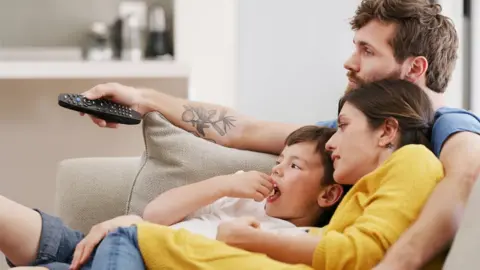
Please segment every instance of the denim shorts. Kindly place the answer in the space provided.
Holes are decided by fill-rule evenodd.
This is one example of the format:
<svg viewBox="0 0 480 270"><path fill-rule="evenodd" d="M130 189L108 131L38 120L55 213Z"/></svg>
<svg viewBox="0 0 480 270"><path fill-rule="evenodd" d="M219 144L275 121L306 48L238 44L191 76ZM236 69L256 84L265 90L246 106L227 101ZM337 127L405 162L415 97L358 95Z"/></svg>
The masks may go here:
<svg viewBox="0 0 480 270"><path fill-rule="evenodd" d="M42 226L39 247L36 259L32 263L30 266L42 266L48 269L57 270L69 269L70 264L73 258L73 254L78 243L84 238L84 234L79 231L74 230L68 227L57 217L52 216L34 208L34 210L40 214L42 222ZM14 266L7 258L7 262L10 267L14 267ZM89 262L86 266L88 269Z"/></svg>

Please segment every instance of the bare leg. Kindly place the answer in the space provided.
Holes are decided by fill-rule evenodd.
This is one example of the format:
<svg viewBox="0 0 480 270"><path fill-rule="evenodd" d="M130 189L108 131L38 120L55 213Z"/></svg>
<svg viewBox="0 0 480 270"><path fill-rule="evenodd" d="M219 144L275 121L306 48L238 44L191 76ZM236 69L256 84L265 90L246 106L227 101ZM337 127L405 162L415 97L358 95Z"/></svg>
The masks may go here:
<svg viewBox="0 0 480 270"><path fill-rule="evenodd" d="M34 261L36 257L40 239L42 223L40 214L31 209L6 198L0 195L0 251L4 253L7 258L16 265L27 265Z"/></svg>

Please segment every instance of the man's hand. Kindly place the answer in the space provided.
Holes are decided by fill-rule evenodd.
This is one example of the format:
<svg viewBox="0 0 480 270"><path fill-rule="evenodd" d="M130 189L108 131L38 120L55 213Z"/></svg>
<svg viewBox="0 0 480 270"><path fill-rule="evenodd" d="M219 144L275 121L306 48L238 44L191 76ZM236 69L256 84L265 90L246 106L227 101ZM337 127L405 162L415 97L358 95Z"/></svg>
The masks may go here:
<svg viewBox="0 0 480 270"><path fill-rule="evenodd" d="M94 249L107 234L111 231L117 228L132 225L142 221L141 217L133 215L129 215L125 216L121 216L98 224L92 227L88 235L77 244L73 257L70 269L75 270L80 268L87 261L91 254Z"/></svg>
<svg viewBox="0 0 480 270"><path fill-rule="evenodd" d="M231 246L242 248L242 241L245 241L245 236L250 233L254 230L256 230L260 227L260 223L256 219L252 217L243 217L235 219L226 222L222 222L218 227L216 239L225 243Z"/></svg>
<svg viewBox="0 0 480 270"><path fill-rule="evenodd" d="M89 99L105 98L129 107L137 111L142 115L149 111L142 97L142 92L147 90L134 88L116 83L107 83L98 85L81 94ZM100 119L90 116L95 124L101 127L117 128L118 124L116 123L108 123L104 120ZM85 115L82 112L81 115Z"/></svg>
<svg viewBox="0 0 480 270"><path fill-rule="evenodd" d="M251 171L243 173L238 173L230 175L222 176L219 178L218 185L222 187L225 191L225 196L237 198L249 198L253 199L258 202L262 201L269 196L274 188L275 184L269 175L260 172L254 171Z"/></svg>

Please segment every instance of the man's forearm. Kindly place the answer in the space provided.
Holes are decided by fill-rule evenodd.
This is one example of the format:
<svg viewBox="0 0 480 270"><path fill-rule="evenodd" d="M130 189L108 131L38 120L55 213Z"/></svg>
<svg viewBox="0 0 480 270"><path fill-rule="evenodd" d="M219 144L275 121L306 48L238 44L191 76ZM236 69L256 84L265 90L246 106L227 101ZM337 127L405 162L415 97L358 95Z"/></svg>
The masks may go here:
<svg viewBox="0 0 480 270"><path fill-rule="evenodd" d="M464 132L452 136L445 144L441 153L440 158L445 169L445 177L437 186L426 203L418 219L400 238L387 253L382 263L387 267L382 269L418 269L425 265L437 255L446 249L453 239L459 227L465 206L468 200L472 187L480 173L480 136L472 133Z"/></svg>
<svg viewBox="0 0 480 270"><path fill-rule="evenodd" d="M157 111L161 113L171 122L175 125L197 136L218 144L229 147L234 148L274 154L278 154L282 151L286 137L302 125L267 121L261 121L254 118L243 115L230 108L224 106L187 100L175 97L150 89L142 89L142 97L140 102L145 111Z"/></svg>
<svg viewBox="0 0 480 270"><path fill-rule="evenodd" d="M249 123L250 120L231 109L220 105L197 102L187 100L171 96L152 89L141 89L142 93L142 100L139 102L144 106L146 111L157 111L161 113L171 122L175 125L197 136L216 143L226 146L231 146L241 135L244 127Z"/></svg>
<svg viewBox="0 0 480 270"><path fill-rule="evenodd" d="M280 235L256 229L257 230L251 230L247 235L237 238L239 239L237 243L232 243L232 245L248 251L265 254L275 260L291 264L299 264L312 265L314 252L320 240L320 236L314 236L306 233L297 235Z"/></svg>
<svg viewBox="0 0 480 270"><path fill-rule="evenodd" d="M458 228L458 215L462 214L464 207L464 201L459 189L454 180L448 179L444 179L433 192L426 204L419 218L401 237L392 247L387 253L384 259L384 263L388 265L390 261L394 261L394 265L404 264L399 267L394 269L419 269L427 263L446 248L453 238Z"/></svg>

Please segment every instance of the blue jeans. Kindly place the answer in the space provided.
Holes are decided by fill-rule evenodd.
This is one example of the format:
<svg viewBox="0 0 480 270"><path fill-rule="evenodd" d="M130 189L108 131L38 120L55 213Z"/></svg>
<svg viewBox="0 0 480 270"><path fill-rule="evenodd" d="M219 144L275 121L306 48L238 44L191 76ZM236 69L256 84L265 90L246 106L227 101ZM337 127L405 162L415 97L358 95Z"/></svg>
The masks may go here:
<svg viewBox="0 0 480 270"><path fill-rule="evenodd" d="M28 266L41 266L51 270L68 270L72 261L76 245L85 237L82 233L68 227L58 218L36 210L40 215L42 219L42 227L38 252L36 259ZM112 269L125 270L135 269L141 270L145 269L144 263L138 248L137 237L137 230L134 226L126 228L120 228L108 234L99 245L92 253L89 260L83 265L82 270ZM11 268L15 266L7 258L7 262Z"/></svg>
<svg viewBox="0 0 480 270"><path fill-rule="evenodd" d="M107 235L97 248L95 256L93 258L93 262L91 268L93 270L118 270L122 269L129 270L145 270L144 262L138 247L137 229L134 225L133 227L119 228Z"/></svg>

